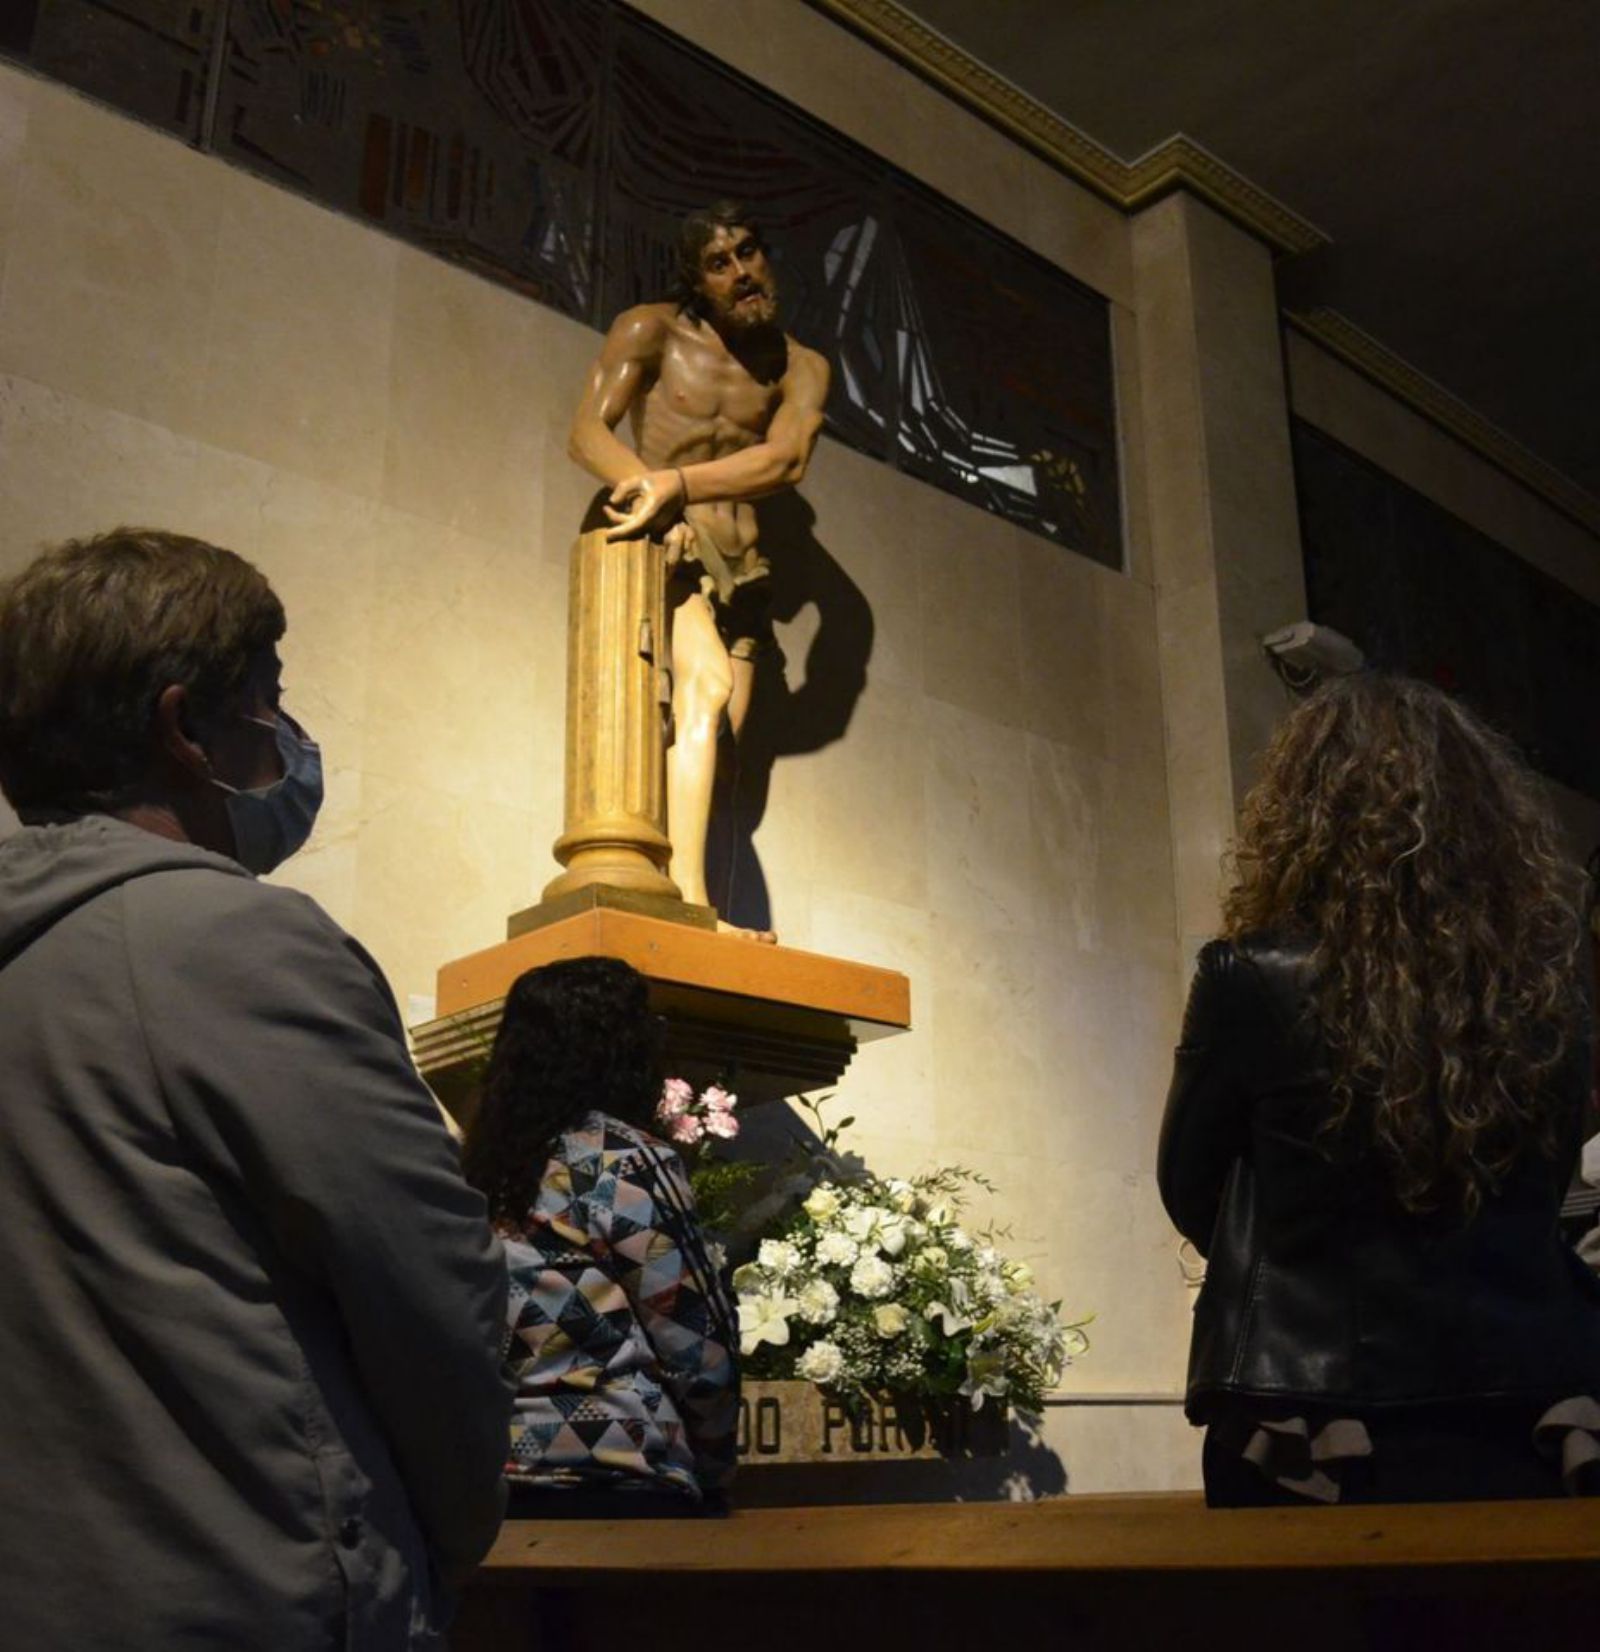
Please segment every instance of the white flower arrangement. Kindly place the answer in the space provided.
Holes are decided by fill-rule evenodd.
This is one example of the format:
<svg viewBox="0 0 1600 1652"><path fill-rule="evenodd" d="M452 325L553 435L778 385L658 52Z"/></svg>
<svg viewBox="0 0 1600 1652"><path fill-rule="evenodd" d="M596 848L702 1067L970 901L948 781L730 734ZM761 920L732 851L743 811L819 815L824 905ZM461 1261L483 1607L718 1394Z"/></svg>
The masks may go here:
<svg viewBox="0 0 1600 1652"><path fill-rule="evenodd" d="M932 1400L964 1395L976 1410L992 1399L1034 1413L1074 1356L1087 1349L1084 1321L1066 1326L1033 1289L1029 1266L1003 1258L983 1233L975 1238L958 1224L963 1183L979 1179L959 1170L943 1170L911 1181L871 1178L817 1183L777 1231L761 1240L755 1261L734 1271L740 1309L741 1347L749 1375L810 1380L850 1397L885 1391Z"/></svg>

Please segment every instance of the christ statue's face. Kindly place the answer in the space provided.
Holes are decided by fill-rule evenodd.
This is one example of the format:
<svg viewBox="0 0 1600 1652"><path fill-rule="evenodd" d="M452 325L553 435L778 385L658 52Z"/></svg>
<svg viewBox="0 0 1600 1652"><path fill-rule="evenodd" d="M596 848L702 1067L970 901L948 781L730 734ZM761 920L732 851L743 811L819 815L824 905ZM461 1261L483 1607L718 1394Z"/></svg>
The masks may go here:
<svg viewBox="0 0 1600 1652"><path fill-rule="evenodd" d="M777 317L777 284L759 240L753 232L741 226L718 227L700 253L700 290L713 323L737 333L774 324Z"/></svg>

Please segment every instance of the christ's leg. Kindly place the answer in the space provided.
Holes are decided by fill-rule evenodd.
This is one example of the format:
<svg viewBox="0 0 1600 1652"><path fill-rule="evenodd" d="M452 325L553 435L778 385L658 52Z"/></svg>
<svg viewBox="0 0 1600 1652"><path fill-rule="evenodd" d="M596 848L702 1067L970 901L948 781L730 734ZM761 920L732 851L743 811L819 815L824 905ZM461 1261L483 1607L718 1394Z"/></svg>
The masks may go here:
<svg viewBox="0 0 1600 1652"><path fill-rule="evenodd" d="M730 706L739 677L750 675L748 662L732 662L718 632L709 603L703 595L694 592L676 607L671 618L672 637L674 742L667 752L668 834L672 844L671 872L687 903L712 906L706 886L705 856L721 719ZM768 932L738 931L769 942L775 938ZM747 683L741 715L750 700ZM719 921L719 927L728 931L736 927Z"/></svg>

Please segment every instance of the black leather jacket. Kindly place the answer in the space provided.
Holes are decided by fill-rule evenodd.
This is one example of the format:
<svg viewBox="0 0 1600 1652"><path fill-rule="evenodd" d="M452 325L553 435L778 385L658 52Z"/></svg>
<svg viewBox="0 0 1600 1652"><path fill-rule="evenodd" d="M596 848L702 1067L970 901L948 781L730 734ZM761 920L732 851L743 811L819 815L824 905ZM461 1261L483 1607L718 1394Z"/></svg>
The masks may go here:
<svg viewBox="0 0 1600 1652"><path fill-rule="evenodd" d="M1505 1399L1552 1401L1579 1392L1600 1392L1600 1285L1563 1242L1556 1217L1576 1162L1587 1086L1587 1047L1575 1049L1561 1092L1570 1096L1571 1127L1558 1164L1529 1154L1469 1225L1407 1215L1394 1199L1370 1153L1325 1146L1316 1133L1330 1100L1326 1059L1303 1014L1309 980L1306 947L1260 939L1209 944L1200 955L1162 1129L1158 1173L1161 1196L1176 1226L1207 1257L1208 1271L1195 1311L1188 1384L1188 1415L1205 1422L1229 1396L1347 1404L1355 1410L1438 1401Z"/></svg>

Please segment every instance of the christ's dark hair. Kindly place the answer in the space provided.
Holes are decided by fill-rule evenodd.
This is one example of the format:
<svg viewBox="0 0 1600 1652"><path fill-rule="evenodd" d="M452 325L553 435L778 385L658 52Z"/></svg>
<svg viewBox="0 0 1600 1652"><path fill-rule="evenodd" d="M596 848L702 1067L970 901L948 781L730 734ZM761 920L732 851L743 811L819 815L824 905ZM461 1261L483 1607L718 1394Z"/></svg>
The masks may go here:
<svg viewBox="0 0 1600 1652"><path fill-rule="evenodd" d="M676 251L676 270L671 296L680 311L705 320L706 308L701 289L701 253L719 230L745 229L765 251L766 243L762 230L742 204L728 199L722 199L689 213L681 222Z"/></svg>
<svg viewBox="0 0 1600 1652"><path fill-rule="evenodd" d="M526 972L513 985L507 997L478 1110L466 1134L462 1160L465 1179L486 1196L492 1221L519 1228L533 1205L556 1138L593 1110L641 1127L649 1126L659 1094L659 1023L649 1010L647 984L640 974L619 960L595 956L560 961Z"/></svg>

